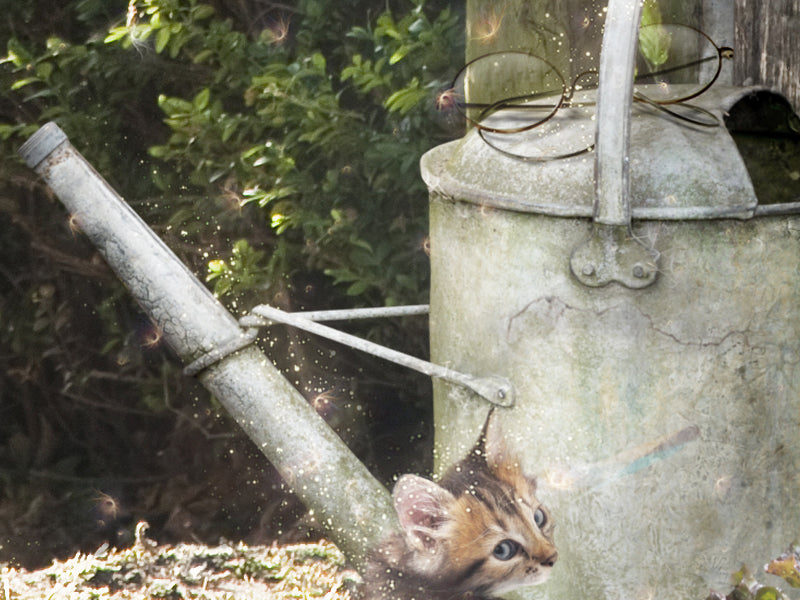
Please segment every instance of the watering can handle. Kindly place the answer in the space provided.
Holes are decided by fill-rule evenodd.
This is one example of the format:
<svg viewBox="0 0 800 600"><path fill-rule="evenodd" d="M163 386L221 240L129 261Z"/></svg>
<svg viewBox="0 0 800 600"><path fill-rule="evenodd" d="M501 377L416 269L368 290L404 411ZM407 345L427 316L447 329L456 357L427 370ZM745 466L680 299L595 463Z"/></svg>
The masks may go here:
<svg viewBox="0 0 800 600"><path fill-rule="evenodd" d="M640 0L609 0L600 59L599 85L597 95L597 107L594 222L610 225L629 226L631 217L630 202L629 158L630 130L635 53L638 45L638 32L642 8Z"/></svg>
<svg viewBox="0 0 800 600"><path fill-rule="evenodd" d="M630 232L631 218L629 156L631 113L633 98L634 61L638 43L638 32L642 9L641 0L609 0L601 51L597 107L595 155L595 193L593 217L594 225L590 238L573 250L570 262L571 269L576 278L586 286L599 287L614 281L633 289L646 287L655 281L657 273L657 253L632 237Z"/></svg>

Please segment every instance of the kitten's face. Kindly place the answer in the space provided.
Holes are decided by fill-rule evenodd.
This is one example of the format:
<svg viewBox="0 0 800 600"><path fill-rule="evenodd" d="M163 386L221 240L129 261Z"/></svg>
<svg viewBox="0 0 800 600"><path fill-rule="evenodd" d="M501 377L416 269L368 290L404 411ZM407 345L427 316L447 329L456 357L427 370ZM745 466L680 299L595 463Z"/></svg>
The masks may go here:
<svg viewBox="0 0 800 600"><path fill-rule="evenodd" d="M394 491L395 503L410 553L409 563L414 570L431 581L459 592L471 591L481 595L498 594L521 586L536 585L547 580L558 555L552 539L553 525L549 513L535 497L535 480L524 475L517 460L509 455L490 416L479 443L467 457L455 465L437 484L417 476L406 475L399 480Z"/></svg>
<svg viewBox="0 0 800 600"><path fill-rule="evenodd" d="M450 509L452 520L449 526L448 556L455 570L461 572L459 585L488 594L497 594L522 586L541 584L548 579L557 557L557 552L552 540L553 525L548 512L535 497L532 487L524 477L513 484L505 481L489 492L479 489L468 492L455 499Z"/></svg>

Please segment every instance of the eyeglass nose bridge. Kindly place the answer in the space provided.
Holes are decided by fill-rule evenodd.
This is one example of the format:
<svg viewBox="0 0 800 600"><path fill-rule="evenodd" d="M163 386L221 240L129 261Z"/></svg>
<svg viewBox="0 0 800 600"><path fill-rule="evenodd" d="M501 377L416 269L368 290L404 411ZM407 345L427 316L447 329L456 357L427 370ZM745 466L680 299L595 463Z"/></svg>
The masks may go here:
<svg viewBox="0 0 800 600"><path fill-rule="evenodd" d="M595 195L592 233L587 240L573 250L569 261L573 274L584 286L599 287L616 281L629 288L637 289L649 286L656 280L658 269L658 253L631 234L631 222L629 159L631 107L633 100L633 67L642 7L639 0L609 0L601 51L599 82L597 93L597 115L595 157Z"/></svg>

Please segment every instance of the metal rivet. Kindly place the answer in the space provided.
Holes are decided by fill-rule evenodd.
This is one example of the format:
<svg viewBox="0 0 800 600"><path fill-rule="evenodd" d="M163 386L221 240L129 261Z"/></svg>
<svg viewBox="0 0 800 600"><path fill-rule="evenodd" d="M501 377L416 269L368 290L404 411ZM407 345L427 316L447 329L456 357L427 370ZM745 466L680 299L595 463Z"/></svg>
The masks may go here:
<svg viewBox="0 0 800 600"><path fill-rule="evenodd" d="M588 263L583 266L582 270L582 274L585 276L592 276L595 272L594 264Z"/></svg>
<svg viewBox="0 0 800 600"><path fill-rule="evenodd" d="M636 278L640 279L645 277L647 273L646 272L645 268L640 264L636 264L633 268L633 276Z"/></svg>

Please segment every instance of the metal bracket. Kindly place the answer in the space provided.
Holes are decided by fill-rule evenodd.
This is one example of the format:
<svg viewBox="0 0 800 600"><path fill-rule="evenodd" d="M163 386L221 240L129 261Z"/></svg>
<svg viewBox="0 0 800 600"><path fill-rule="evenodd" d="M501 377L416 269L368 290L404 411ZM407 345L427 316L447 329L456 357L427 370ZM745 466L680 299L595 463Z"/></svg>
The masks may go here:
<svg viewBox="0 0 800 600"><path fill-rule="evenodd" d="M658 252L632 237L627 226L605 225L595 222L589 239L574 249L570 261L571 270L579 281L588 287L600 287L614 281L634 290L649 286L656 280Z"/></svg>
<svg viewBox="0 0 800 600"><path fill-rule="evenodd" d="M349 346L436 378L460 385L472 391L493 404L506 407L514 405L513 387L508 379L498 376L477 377L459 372L400 352L361 338L318 323L319 320L337 320L427 313L427 306L393 307L370 309L355 309L344 311L288 312L266 305L259 305L251 309L251 315L240 318L240 325L247 328L263 326L272 322L283 323Z"/></svg>
<svg viewBox="0 0 800 600"><path fill-rule="evenodd" d="M571 271L580 282L591 287L600 287L612 282L618 282L634 290L650 286L656 280L658 253L630 235L631 215L629 161L631 110L633 99L633 67L643 4L638 0L609 0L600 58L599 85L597 95L597 117L595 167L595 199L592 232L589 239L574 249L570 261Z"/></svg>

